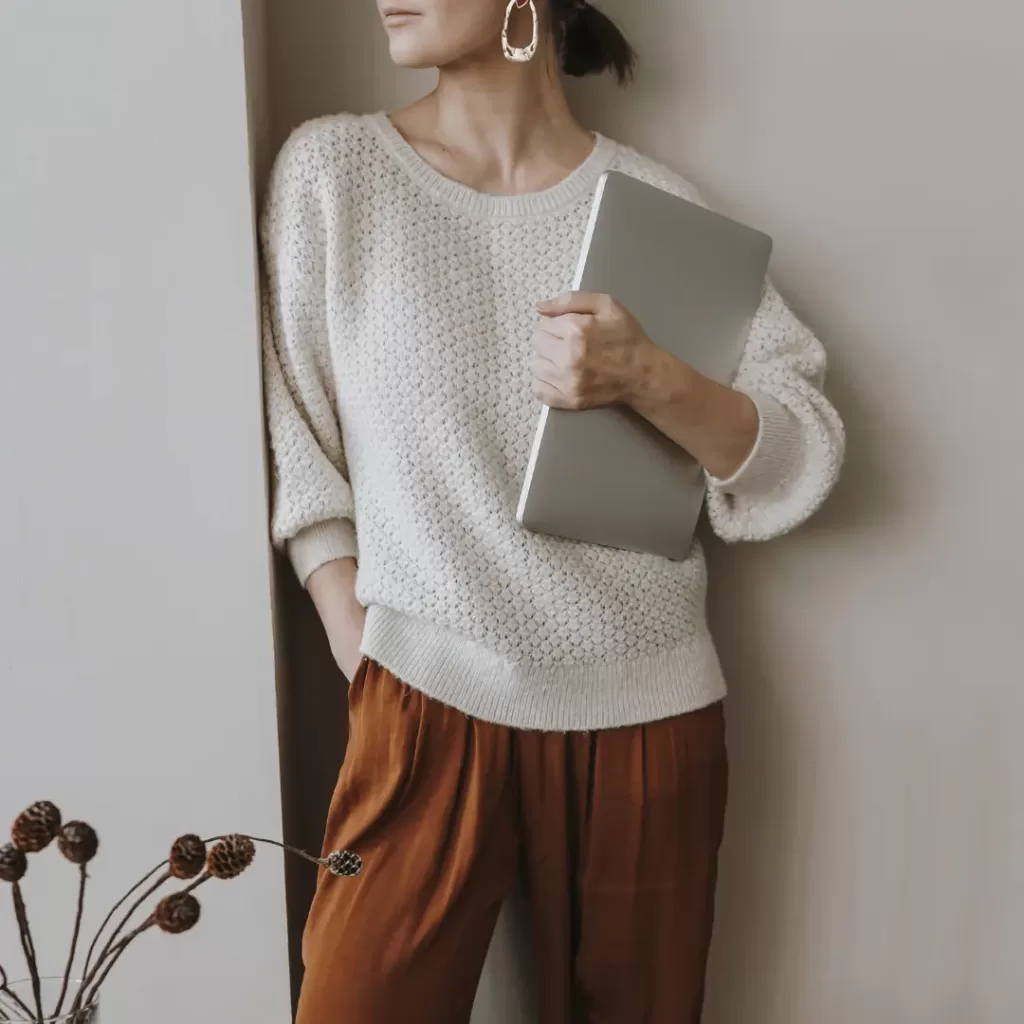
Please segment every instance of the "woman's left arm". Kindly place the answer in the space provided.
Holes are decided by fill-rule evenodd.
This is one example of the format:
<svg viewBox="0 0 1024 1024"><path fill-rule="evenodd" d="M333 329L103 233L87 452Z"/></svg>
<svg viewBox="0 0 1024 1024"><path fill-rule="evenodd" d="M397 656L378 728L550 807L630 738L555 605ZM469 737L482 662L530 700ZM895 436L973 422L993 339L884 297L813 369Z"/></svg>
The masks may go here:
<svg viewBox="0 0 1024 1024"><path fill-rule="evenodd" d="M630 406L703 465L709 478L708 509L713 528L725 541L766 540L792 530L817 510L834 486L844 456L845 438L841 419L821 391L825 368L825 352L816 337L797 319L771 284L767 284L732 388L715 383L651 342L629 312L608 296L573 293L539 305L543 319L534 338L533 388L543 402L558 408L580 409L619 403Z"/></svg>

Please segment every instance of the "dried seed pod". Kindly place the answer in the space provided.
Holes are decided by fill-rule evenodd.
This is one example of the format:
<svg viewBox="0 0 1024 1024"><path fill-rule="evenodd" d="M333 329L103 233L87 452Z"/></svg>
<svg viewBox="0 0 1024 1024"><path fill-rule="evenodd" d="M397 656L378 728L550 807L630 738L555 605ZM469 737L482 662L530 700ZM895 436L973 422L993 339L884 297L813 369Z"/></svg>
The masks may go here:
<svg viewBox="0 0 1024 1024"><path fill-rule="evenodd" d="M27 870L28 863L26 853L13 844L7 844L0 848L0 881L13 884L19 882L24 876Z"/></svg>
<svg viewBox="0 0 1024 1024"><path fill-rule="evenodd" d="M169 870L172 876L178 879L185 880L191 879L200 874L206 864L207 852L205 843L198 835L188 834L178 838L172 846L169 858Z"/></svg>
<svg viewBox="0 0 1024 1024"><path fill-rule="evenodd" d="M27 853L39 852L49 845L56 837L61 825L61 815L59 809L50 801L39 801L28 808L19 815L12 826L11 835L15 846Z"/></svg>
<svg viewBox="0 0 1024 1024"><path fill-rule="evenodd" d="M251 839L242 835L231 835L223 838L211 848L207 857L206 868L211 876L224 880L235 878L251 865L255 856L255 846Z"/></svg>
<svg viewBox="0 0 1024 1024"><path fill-rule="evenodd" d="M197 899L190 893L177 893L165 897L157 906L153 916L156 924L162 931L171 934L181 934L191 929L199 921L201 908Z"/></svg>
<svg viewBox="0 0 1024 1024"><path fill-rule="evenodd" d="M324 859L324 864L333 875L344 877L355 877L361 873L363 866L362 858L352 851L344 850L333 852Z"/></svg>
<svg viewBox="0 0 1024 1024"><path fill-rule="evenodd" d="M57 838L58 847L63 856L74 864L83 865L89 863L97 854L99 843L98 834L89 824L79 821L72 821L63 825Z"/></svg>

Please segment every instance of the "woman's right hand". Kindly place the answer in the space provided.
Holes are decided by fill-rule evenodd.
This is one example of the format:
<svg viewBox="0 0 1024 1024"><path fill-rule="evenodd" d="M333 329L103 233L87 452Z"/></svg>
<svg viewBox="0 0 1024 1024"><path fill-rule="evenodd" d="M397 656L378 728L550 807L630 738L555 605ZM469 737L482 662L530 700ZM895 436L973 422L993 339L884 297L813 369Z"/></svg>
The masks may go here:
<svg viewBox="0 0 1024 1024"><path fill-rule="evenodd" d="M315 571L309 578L307 586L324 626L335 661L348 680L352 679L361 661L361 644L367 611L359 604L355 594L357 565L354 559L348 558L327 563Z"/></svg>
<svg viewBox="0 0 1024 1024"><path fill-rule="evenodd" d="M357 613L353 614L351 622L345 629L338 631L342 634L336 639L331 639L331 650L336 662L348 681L352 681L362 660L361 643L366 617L365 609L360 607Z"/></svg>

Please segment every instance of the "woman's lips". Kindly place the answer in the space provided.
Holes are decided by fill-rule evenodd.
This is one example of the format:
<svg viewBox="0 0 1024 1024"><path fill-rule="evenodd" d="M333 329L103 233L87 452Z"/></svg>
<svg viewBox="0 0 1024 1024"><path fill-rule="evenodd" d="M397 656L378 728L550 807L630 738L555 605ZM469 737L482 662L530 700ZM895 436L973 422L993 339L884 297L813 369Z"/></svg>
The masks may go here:
<svg viewBox="0 0 1024 1024"><path fill-rule="evenodd" d="M383 18L386 24L401 24L406 23L420 16L418 12L399 8L385 8L383 12Z"/></svg>

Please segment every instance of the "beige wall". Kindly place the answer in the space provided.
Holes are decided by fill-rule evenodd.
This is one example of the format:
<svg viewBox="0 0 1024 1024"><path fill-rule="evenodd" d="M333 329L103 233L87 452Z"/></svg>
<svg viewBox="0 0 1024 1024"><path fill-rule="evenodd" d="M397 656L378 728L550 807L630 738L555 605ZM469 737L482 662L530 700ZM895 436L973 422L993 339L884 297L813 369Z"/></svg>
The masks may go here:
<svg viewBox="0 0 1024 1024"><path fill-rule="evenodd" d="M594 82L573 89L585 119L687 172L716 204L769 230L778 239L773 275L799 311L826 340L834 359L830 388L850 426L850 461L844 482L828 510L801 535L764 547L713 551L712 618L733 688L729 707L734 783L709 1000L710 1024L891 1024L1015 1024L1024 1012L1024 796L1024 745L1017 739L1024 708L1015 634L1024 549L1016 524L1024 490L1019 464L1024 302L1024 134L1016 127L1024 73L1018 54L1024 13L1001 0L902 0L864 5L831 0L715 3L607 0L643 52L643 71L628 93ZM341 108L363 110L398 104L425 81L392 72L373 24L371 0L271 0L270 60L275 139L302 118ZM515 944L500 940L477 1007L480 1024L519 1021L523 997ZM319 804L339 753L303 752ZM290 677L314 710L335 683L315 680L293 661ZM296 598L290 613L313 632Z"/></svg>
<svg viewBox="0 0 1024 1024"><path fill-rule="evenodd" d="M259 386L259 343L241 21L239 7L200 0L93 0L88 4L0 3L0 309L3 313L0 387L0 830L29 801L45 797L99 829L102 848L90 871L86 921L88 936L114 901L186 831L279 833L281 820ZM203 887L201 925L180 939L148 934L123 958L107 984L104 1020L269 1022L288 1019L282 858L264 849L248 875L222 888ZM76 872L53 850L33 860L24 884L40 957L50 975L63 970L74 907ZM21 976L7 893L0 893L0 958L13 976Z"/></svg>

